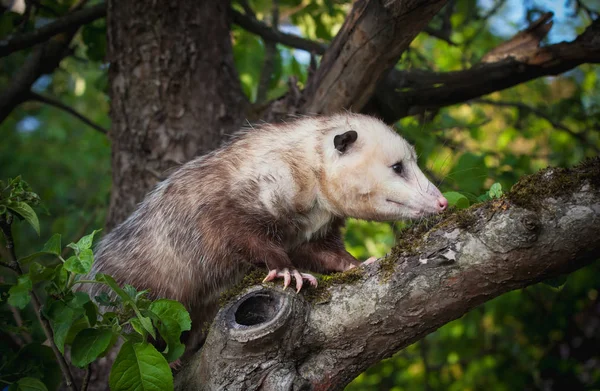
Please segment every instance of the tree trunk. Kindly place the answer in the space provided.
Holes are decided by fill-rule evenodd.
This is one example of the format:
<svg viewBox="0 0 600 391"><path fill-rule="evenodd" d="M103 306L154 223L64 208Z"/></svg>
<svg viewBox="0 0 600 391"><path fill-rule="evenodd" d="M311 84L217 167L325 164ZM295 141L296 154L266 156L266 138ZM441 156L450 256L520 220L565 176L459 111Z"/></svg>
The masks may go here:
<svg viewBox="0 0 600 391"><path fill-rule="evenodd" d="M229 30L229 2L220 0L154 1L109 1L107 21L110 68L110 86L112 127L110 134L112 145L112 175L113 183L107 227L112 228L130 214L143 197L165 174L166 170L217 147L224 137L240 127L246 104L234 65Z"/></svg>

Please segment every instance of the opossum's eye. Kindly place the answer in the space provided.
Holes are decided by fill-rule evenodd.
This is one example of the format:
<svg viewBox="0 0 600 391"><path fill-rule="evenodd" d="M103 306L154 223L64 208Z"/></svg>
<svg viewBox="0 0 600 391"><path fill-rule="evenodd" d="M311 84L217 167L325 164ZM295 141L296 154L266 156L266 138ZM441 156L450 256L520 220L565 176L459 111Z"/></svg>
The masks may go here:
<svg viewBox="0 0 600 391"><path fill-rule="evenodd" d="M334 136L334 145L337 150L342 153L346 151L350 145L356 141L357 137L357 131L351 130L339 135Z"/></svg>
<svg viewBox="0 0 600 391"><path fill-rule="evenodd" d="M403 171L403 166L402 162L398 162L391 166L391 167L397 175L402 175Z"/></svg>

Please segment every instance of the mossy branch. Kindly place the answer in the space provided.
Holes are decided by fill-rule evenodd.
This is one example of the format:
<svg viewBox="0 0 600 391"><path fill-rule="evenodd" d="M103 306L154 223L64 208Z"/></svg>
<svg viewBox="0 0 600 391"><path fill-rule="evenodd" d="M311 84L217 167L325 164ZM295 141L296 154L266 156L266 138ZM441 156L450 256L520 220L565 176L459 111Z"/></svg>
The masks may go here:
<svg viewBox="0 0 600 391"><path fill-rule="evenodd" d="M268 284L256 285L257 279L250 276L245 283L253 286L238 289L236 298L227 302L213 322L204 347L176 377L176 388L181 389L243 389L260 384L263 390L292 389L341 389L369 366L395 353L481 304L511 290L518 289L580 268L596 260L600 251L600 158L594 158L570 169L549 168L520 180L508 194L459 212L450 213L404 232L401 241L388 256L370 265L321 279L318 289L307 289L299 295Z"/></svg>

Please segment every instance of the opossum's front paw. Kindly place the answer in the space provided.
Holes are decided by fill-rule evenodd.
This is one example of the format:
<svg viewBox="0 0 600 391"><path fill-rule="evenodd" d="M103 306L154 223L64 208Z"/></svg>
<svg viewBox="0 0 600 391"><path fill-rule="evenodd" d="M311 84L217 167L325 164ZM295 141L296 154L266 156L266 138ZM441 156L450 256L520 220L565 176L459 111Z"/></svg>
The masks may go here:
<svg viewBox="0 0 600 391"><path fill-rule="evenodd" d="M313 287L317 287L317 279L310 274L305 273L301 273L294 269L290 270L285 268L281 271L277 269L270 270L268 274L263 281L264 282L272 281L277 278L284 278L284 290L290 285L291 281L291 277L293 276L296 282L296 289L299 293L303 285L303 280L307 280Z"/></svg>

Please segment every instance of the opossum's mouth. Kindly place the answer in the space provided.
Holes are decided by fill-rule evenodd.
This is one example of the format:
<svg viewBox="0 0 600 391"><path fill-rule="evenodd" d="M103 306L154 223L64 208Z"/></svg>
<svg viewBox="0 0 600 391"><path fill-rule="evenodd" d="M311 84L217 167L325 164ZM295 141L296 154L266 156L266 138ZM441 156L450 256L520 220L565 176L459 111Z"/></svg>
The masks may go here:
<svg viewBox="0 0 600 391"><path fill-rule="evenodd" d="M416 209L405 204L400 202L389 199L385 200L396 205L403 208L407 209L406 213L406 217L410 218L410 219L423 217L434 213L432 212L428 212L422 208Z"/></svg>
<svg viewBox="0 0 600 391"><path fill-rule="evenodd" d="M387 199L386 199L386 201L396 204L403 207L408 207L404 204L393 200Z"/></svg>

